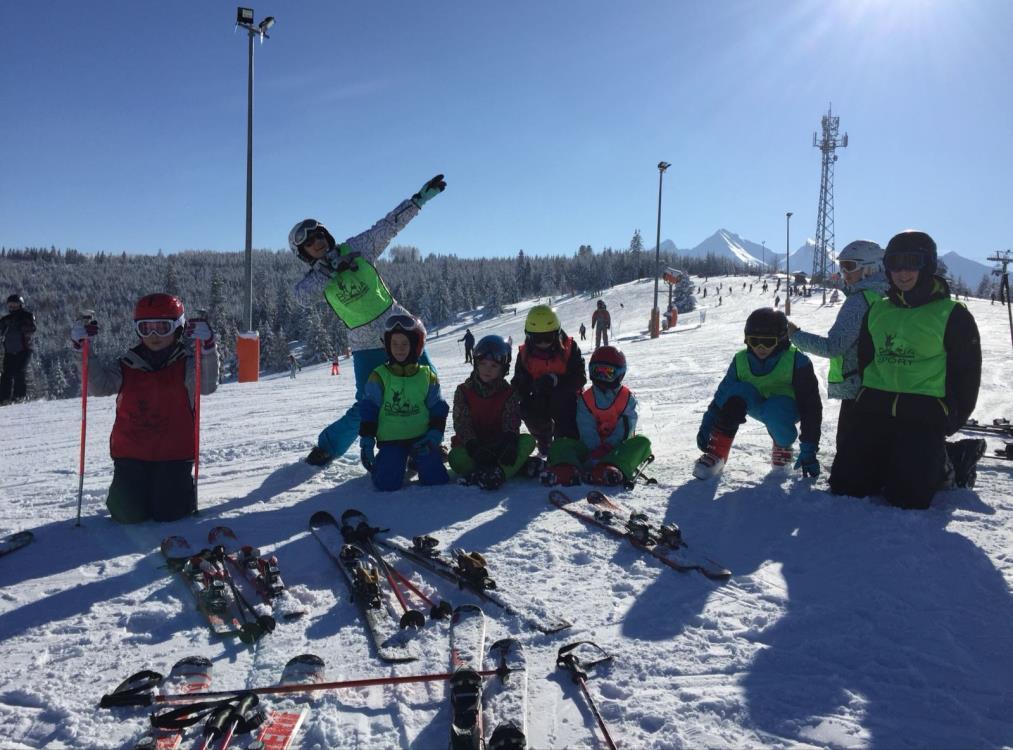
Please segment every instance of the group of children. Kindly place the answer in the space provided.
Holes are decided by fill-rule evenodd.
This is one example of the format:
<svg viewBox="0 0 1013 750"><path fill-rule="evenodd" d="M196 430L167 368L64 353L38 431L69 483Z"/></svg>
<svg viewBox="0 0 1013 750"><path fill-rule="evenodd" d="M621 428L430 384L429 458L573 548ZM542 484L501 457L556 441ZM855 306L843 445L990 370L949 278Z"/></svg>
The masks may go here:
<svg viewBox="0 0 1013 750"><path fill-rule="evenodd" d="M358 436L361 460L379 491L397 491L414 473L425 486L449 482L447 462L463 483L494 490L519 472L550 485L631 485L652 454L650 440L637 432L637 398L623 382L628 365L622 351L606 344L595 348L586 367L579 345L565 333L554 310L545 304L531 307L525 319L525 339L514 363L511 343L496 335L484 336L471 351L472 372L455 390L452 415L454 433L448 456L442 446L451 408L441 395L438 374L425 352L426 332L422 322L395 301L373 264L397 232L447 186L439 174L370 229L339 244L321 223L311 218L298 223L288 237L292 252L311 267L296 289L310 304L324 298L350 331L356 386L356 403L324 431L307 462L322 464L345 452ZM765 425L772 439L771 463L777 468L790 465L799 439L796 467L807 477L818 477L822 406L813 365L799 348L839 357L830 374L845 402L839 432L859 435L849 425L868 383L862 385L862 371L870 365L856 328L869 325L866 310L884 311L891 325L905 325L906 308L930 303L953 310L935 276L935 244L918 232L916 240L895 238L898 251L886 259L904 281L898 291L882 277L883 253L874 243L853 243L841 254L848 284L858 295L848 308L861 320L844 335L831 330L830 346L790 326L783 312L766 307L750 313L745 326L745 348L736 354L705 413L696 440L702 454L692 473L702 480L721 473L739 426L751 415ZM175 520L197 509L191 473L195 454L195 394L215 391L219 364L213 333L206 319L186 319L180 299L159 293L140 299L133 316L140 343L113 363L85 361L90 394L118 394L111 446L115 472L106 505L116 521ZM964 419L973 409L977 378L963 378L957 395L947 394L947 374L931 364L931 388L914 389L951 406ZM961 340L973 338L962 373L981 359L972 318L957 309ZM70 335L78 351L99 332L95 320L80 320ZM929 292L915 304L903 284L915 289L920 272ZM871 359L880 387L892 377L874 353ZM927 358L935 355L931 341L915 339ZM952 417L939 429L950 435L962 422ZM831 488L845 486L839 471L831 476ZM933 321L933 308L916 322Z"/></svg>

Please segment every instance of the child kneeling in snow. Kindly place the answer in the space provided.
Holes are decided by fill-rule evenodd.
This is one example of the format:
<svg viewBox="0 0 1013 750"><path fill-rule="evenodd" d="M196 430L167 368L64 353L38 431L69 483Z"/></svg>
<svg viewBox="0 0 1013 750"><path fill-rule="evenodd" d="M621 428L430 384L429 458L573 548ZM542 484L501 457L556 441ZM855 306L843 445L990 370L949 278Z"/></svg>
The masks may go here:
<svg viewBox="0 0 1013 750"><path fill-rule="evenodd" d="M800 456L793 466L808 477L817 477L821 469L816 457L821 430L822 406L818 385L811 361L788 342L788 321L783 312L769 308L753 310L747 319L745 327L746 348L737 353L705 414L697 436L697 445L703 453L692 471L696 478L705 479L719 475L727 461L731 445L738 429L748 415L764 424L773 441L771 462L774 467L782 467L790 463L793 457L792 445L800 435L795 423L801 422Z"/></svg>
<svg viewBox="0 0 1013 750"><path fill-rule="evenodd" d="M424 349L426 332L422 322L411 315L395 314L387 318L383 340L388 361L374 369L366 382L363 399L359 402L361 462L371 474L374 486L380 491L393 491L402 488L409 460L417 471L421 483L425 485L445 484L449 481L441 449L449 406L441 397L439 382L435 371L418 361Z"/></svg>
<svg viewBox="0 0 1013 750"><path fill-rule="evenodd" d="M651 443L646 436L636 434L637 416L637 399L629 388L621 384L627 370L625 355L615 347L605 346L595 350L591 357L588 369L592 385L577 396L576 419L580 440L562 437L555 440L550 447L548 455L549 468L542 473L541 480L546 485L570 485L580 483L582 473L585 482L613 486L632 482L640 466L651 456Z"/></svg>
<svg viewBox="0 0 1013 750"><path fill-rule="evenodd" d="M196 492L191 474L195 453L194 395L195 391L194 357L201 356L201 395L215 392L220 368L213 334L206 320L185 320L183 302L169 294L152 294L140 299L134 309L134 325L141 342L113 362L98 362L88 349L88 392L94 396L117 395L116 414L110 441L114 472L106 503L113 520L122 523L175 521L196 511ZM72 344L78 351L99 332L95 320L80 320L71 329Z"/></svg>
<svg viewBox="0 0 1013 750"><path fill-rule="evenodd" d="M512 357L511 346L500 336L490 335L482 338L472 351L473 373L455 390L453 410L454 434L449 459L450 467L469 484L476 484L483 489L495 490L521 469L535 448L535 438L528 434L519 434L521 421L521 398L506 380Z"/></svg>

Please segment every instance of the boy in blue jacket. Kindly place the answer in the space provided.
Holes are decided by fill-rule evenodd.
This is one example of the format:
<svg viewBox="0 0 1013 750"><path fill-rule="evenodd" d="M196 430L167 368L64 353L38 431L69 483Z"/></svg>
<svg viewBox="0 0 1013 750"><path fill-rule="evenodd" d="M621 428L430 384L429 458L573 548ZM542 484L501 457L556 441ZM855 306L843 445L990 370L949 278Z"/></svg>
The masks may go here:
<svg viewBox="0 0 1013 750"><path fill-rule="evenodd" d="M696 463L692 474L700 480L720 475L727 460L735 434L748 415L764 423L773 441L771 460L773 467L784 467L793 459L793 444L800 434L796 424L800 422L801 435L799 457L794 466L808 477L817 477L821 471L816 457L821 432L822 406L817 380L811 361L788 342L788 321L783 312L770 308L762 308L751 312L744 327L746 348L737 353L705 414L697 436L697 444L703 454Z"/></svg>
<svg viewBox="0 0 1013 750"><path fill-rule="evenodd" d="M358 404L361 421L359 432L361 460L365 468L371 472L374 486L380 491L393 491L402 488L409 460L414 466L423 485L445 484L450 480L443 462L441 447L450 406L442 399L437 375L432 368L419 362L425 343L426 331L421 321L410 315L396 314L386 320L383 342L387 355L387 362L374 369L366 382L363 398Z"/></svg>

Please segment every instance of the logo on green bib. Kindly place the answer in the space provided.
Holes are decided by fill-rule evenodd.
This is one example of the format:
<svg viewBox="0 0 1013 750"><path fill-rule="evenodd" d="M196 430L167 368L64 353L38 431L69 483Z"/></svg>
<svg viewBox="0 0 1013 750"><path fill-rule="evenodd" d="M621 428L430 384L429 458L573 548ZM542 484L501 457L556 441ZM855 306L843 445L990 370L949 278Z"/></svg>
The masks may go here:
<svg viewBox="0 0 1013 750"><path fill-rule="evenodd" d="M346 305L350 305L361 299L369 293L369 287L351 274L345 273L341 273L336 276L332 289L335 296L339 302Z"/></svg>
<svg viewBox="0 0 1013 750"><path fill-rule="evenodd" d="M409 398L406 398L404 387L399 388L394 384L389 399L384 402L384 413L386 416L402 418L414 416L420 414L420 404L412 402Z"/></svg>
<svg viewBox="0 0 1013 750"><path fill-rule="evenodd" d="M916 356L914 348L897 343L895 334L885 334L883 345L877 350L877 360L886 363L893 365L909 366L913 364Z"/></svg>

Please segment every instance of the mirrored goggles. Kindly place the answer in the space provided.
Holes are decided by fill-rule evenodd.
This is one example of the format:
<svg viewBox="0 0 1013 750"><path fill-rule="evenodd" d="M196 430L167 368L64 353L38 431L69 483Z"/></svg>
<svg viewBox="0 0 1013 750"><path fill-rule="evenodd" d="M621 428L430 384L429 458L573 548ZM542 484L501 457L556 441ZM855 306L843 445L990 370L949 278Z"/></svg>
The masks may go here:
<svg viewBox="0 0 1013 750"><path fill-rule="evenodd" d="M308 219L302 222L296 229L293 238L297 247L301 247L311 238L311 234L315 233L319 229L320 225L316 220Z"/></svg>
<svg viewBox="0 0 1013 750"><path fill-rule="evenodd" d="M779 338L776 336L764 336L750 335L744 339L747 345L754 348L775 348L779 342Z"/></svg>
<svg viewBox="0 0 1013 750"><path fill-rule="evenodd" d="M184 319L180 318L175 320L169 319L144 319L135 321L135 330L140 337L153 336L165 337L171 334L182 325Z"/></svg>
<svg viewBox="0 0 1013 750"><path fill-rule="evenodd" d="M618 371L617 367L613 365L601 363L596 363L591 366L590 376L592 380L601 380L606 382L610 382L615 379Z"/></svg>
<svg viewBox="0 0 1013 750"><path fill-rule="evenodd" d="M913 252L898 253L891 254L884 257L884 266L889 271L894 271L907 270L918 271L925 267L927 260L925 253Z"/></svg>
<svg viewBox="0 0 1013 750"><path fill-rule="evenodd" d="M860 263L855 260L839 260L839 266L842 271L847 273L851 273L857 271L860 267Z"/></svg>
<svg viewBox="0 0 1013 750"><path fill-rule="evenodd" d="M559 340L559 331L548 331L546 332L527 333L526 335L531 344L535 345L543 343L553 343Z"/></svg>

